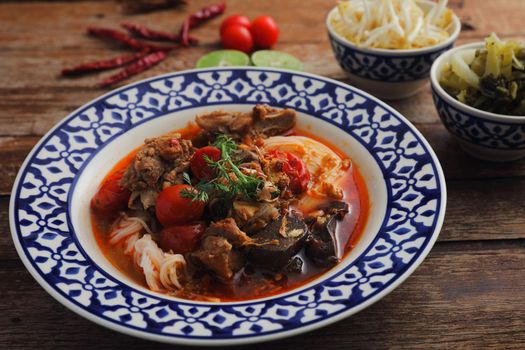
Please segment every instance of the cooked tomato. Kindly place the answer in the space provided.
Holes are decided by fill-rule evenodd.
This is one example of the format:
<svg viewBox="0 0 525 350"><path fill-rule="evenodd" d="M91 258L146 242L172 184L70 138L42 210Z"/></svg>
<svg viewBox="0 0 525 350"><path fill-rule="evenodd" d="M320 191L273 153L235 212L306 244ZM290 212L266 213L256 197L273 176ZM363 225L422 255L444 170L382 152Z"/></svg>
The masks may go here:
<svg viewBox="0 0 525 350"><path fill-rule="evenodd" d="M305 163L298 157L293 153L275 150L269 152L269 156L277 158L283 163L282 169L285 174L290 178L290 189L294 194L298 194L306 191L310 178L310 174L307 168Z"/></svg>
<svg viewBox="0 0 525 350"><path fill-rule="evenodd" d="M183 194L185 191L190 193L196 189L189 185L175 185L165 188L157 197L155 210L157 218L164 227L183 224L194 221L199 220L202 216L205 207L205 203L200 201L194 201L190 198L185 198Z"/></svg>
<svg viewBox="0 0 525 350"><path fill-rule="evenodd" d="M208 181L212 179L215 175L214 169L211 168L206 160L206 157L216 162L221 159L221 152L218 148L211 146L207 146L199 149L195 152L190 161L190 167L193 174L196 178L200 180L204 180Z"/></svg>
<svg viewBox="0 0 525 350"><path fill-rule="evenodd" d="M269 16L258 16L251 24L250 29L255 45L259 48L269 48L275 44L278 40L279 30L277 25L273 18Z"/></svg>
<svg viewBox="0 0 525 350"><path fill-rule="evenodd" d="M184 225L171 226L163 229L160 234L160 245L163 250L167 251L171 250L175 253L182 254L188 253L196 250L199 246L200 241L203 234L206 229L206 224L200 221Z"/></svg>
<svg viewBox="0 0 525 350"><path fill-rule="evenodd" d="M124 173L123 170L111 175L111 176L106 179L91 201L91 207L96 211L100 213L107 213L105 214L115 213L126 208L131 192L125 187L120 185L120 181Z"/></svg>
<svg viewBox="0 0 525 350"><path fill-rule="evenodd" d="M228 26L221 32L221 41L222 45L225 49L229 49L238 50L246 53L250 53L253 48L253 40L252 35L249 30L245 27L237 24L232 25Z"/></svg>
<svg viewBox="0 0 525 350"><path fill-rule="evenodd" d="M250 21L247 16L237 15L233 15L228 17L221 23L220 29L220 33L222 33L226 27L233 25L239 25L244 27L248 29L250 28Z"/></svg>

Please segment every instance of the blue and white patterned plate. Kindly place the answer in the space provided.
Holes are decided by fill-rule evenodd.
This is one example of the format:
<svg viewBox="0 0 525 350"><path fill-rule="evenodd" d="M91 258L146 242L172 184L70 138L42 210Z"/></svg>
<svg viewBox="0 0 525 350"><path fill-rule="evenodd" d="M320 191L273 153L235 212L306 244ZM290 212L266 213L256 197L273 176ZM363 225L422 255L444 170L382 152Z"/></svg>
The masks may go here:
<svg viewBox="0 0 525 350"><path fill-rule="evenodd" d="M83 106L55 126L35 147L22 166L13 189L10 206L10 220L12 236L21 259L34 277L52 296L75 312L99 324L127 334L164 342L208 345L249 343L285 337L321 327L355 313L377 301L395 288L415 270L429 252L439 233L444 217L446 198L444 177L436 156L419 132L402 116L384 103L353 87L315 75L281 70L254 68L224 68L173 73L146 80L118 89ZM152 292L133 282L111 265L98 249L91 230L89 215L89 201L107 170L145 138L181 127L196 114L216 109L247 110L261 101L276 107L291 107L298 111L300 126L331 141L350 155L365 177L371 201L370 215L362 237L355 248L339 265L316 280L296 290L264 299L230 303L208 303L183 300Z"/></svg>

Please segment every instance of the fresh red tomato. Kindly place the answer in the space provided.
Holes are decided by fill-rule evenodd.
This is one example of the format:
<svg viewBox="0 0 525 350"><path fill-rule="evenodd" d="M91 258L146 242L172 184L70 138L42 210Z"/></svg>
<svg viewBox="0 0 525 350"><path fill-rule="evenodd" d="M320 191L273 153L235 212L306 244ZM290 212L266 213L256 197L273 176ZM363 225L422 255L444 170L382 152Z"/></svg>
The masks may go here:
<svg viewBox="0 0 525 350"><path fill-rule="evenodd" d="M183 185L181 184L168 187L161 191L156 201L156 205L155 209L157 218L164 227L183 224L194 221L199 220L202 216L205 207L205 203L200 201L194 201L190 198L184 198L181 192L186 191L196 191L191 185Z"/></svg>
<svg viewBox="0 0 525 350"><path fill-rule="evenodd" d="M220 30L221 35L222 33L226 27L233 25L239 25L249 29L251 24L249 19L248 18L248 17L236 14L228 17L221 23Z"/></svg>
<svg viewBox="0 0 525 350"><path fill-rule="evenodd" d="M267 49L274 45L277 42L279 34L279 29L276 23L271 16L258 16L251 24L250 29L255 45L259 48Z"/></svg>
<svg viewBox="0 0 525 350"><path fill-rule="evenodd" d="M112 175L106 179L91 201L91 206L95 211L108 214L113 212L117 212L126 208L131 192L125 187L120 185L120 181L124 173L124 169Z"/></svg>
<svg viewBox="0 0 525 350"><path fill-rule="evenodd" d="M171 250L177 254L185 254L196 250L199 246L200 240L206 229L206 224L200 221L184 225L171 226L163 229L160 234L160 245L163 250L167 251Z"/></svg>
<svg viewBox="0 0 525 350"><path fill-rule="evenodd" d="M306 191L310 178L310 174L307 168L305 163L298 157L293 153L274 150L269 152L269 155L278 159L283 163L282 169L285 174L290 178L290 189L294 194L298 194Z"/></svg>
<svg viewBox="0 0 525 350"><path fill-rule="evenodd" d="M204 180L208 181L212 179L215 175L214 169L209 166L206 160L206 157L216 162L221 159L221 151L217 148L213 146L207 146L199 149L195 152L190 161L190 167L193 174L196 177L200 180Z"/></svg>
<svg viewBox="0 0 525 350"><path fill-rule="evenodd" d="M250 53L253 48L253 39L249 29L243 26L237 24L226 26L226 28L221 32L221 42L223 47L227 49L232 49L242 51L246 53Z"/></svg>

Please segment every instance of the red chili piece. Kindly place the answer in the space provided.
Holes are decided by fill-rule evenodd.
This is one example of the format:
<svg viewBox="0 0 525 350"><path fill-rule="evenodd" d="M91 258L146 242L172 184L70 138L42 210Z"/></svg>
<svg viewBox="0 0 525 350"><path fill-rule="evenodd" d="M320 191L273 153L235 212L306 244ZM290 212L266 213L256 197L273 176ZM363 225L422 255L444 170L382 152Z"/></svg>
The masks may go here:
<svg viewBox="0 0 525 350"><path fill-rule="evenodd" d="M182 45L186 46L190 45L189 30L207 21L208 20L216 17L224 12L226 7L226 3L220 3L205 7L198 11L190 15L184 22L181 28L179 35L180 36Z"/></svg>
<svg viewBox="0 0 525 350"><path fill-rule="evenodd" d="M154 30L149 28L145 26L133 23L125 22L120 25L127 30L127 31L136 36L143 39L174 42L179 43L180 41L180 35ZM194 37L189 36L189 42L193 45L198 44L198 39Z"/></svg>
<svg viewBox="0 0 525 350"><path fill-rule="evenodd" d="M131 55L125 55L119 56L106 60L89 62L70 68L62 70L61 74L64 76L71 76L78 75L86 73L98 71L120 67L137 60L145 56L149 51L145 49L144 51Z"/></svg>
<svg viewBox="0 0 525 350"><path fill-rule="evenodd" d="M97 27L88 27L88 33L95 36L104 38L108 38L121 43L133 49L143 51L143 50L158 51L169 51L178 47L176 46L160 46L142 42L135 39L122 32L112 29Z"/></svg>
<svg viewBox="0 0 525 350"><path fill-rule="evenodd" d="M166 51L158 51L149 54L145 56L137 61L129 65L118 73L111 76L105 80L100 83L100 87L107 87L114 84L119 82L127 78L135 75L140 73L145 70L157 64L163 60L167 57Z"/></svg>

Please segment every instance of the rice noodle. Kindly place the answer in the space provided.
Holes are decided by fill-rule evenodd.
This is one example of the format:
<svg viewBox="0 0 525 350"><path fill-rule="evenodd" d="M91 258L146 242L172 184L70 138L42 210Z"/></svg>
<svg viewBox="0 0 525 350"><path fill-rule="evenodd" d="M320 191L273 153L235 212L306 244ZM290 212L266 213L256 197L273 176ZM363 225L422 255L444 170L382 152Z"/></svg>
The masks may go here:
<svg viewBox="0 0 525 350"><path fill-rule="evenodd" d="M326 193L327 184L337 185L341 179L344 170L343 162L340 156L328 147L321 143L311 138L300 136L274 136L265 140L264 149L269 150L275 149L290 152L296 155L304 161L308 170L312 176L312 184L310 190L323 195L330 195Z"/></svg>
<svg viewBox="0 0 525 350"><path fill-rule="evenodd" d="M115 245L123 242L128 245L127 241L135 237L138 239L139 234L143 227L141 223L138 221L125 215L124 215L119 218L110 234L109 244Z"/></svg>
<svg viewBox="0 0 525 350"><path fill-rule="evenodd" d="M164 253L162 250L151 237L152 232L144 220L137 217L130 217L123 215L116 223L113 230L110 234L109 243L113 245L122 244L125 254L133 257L135 264L141 268L148 286L152 291L173 291L181 288L180 278L185 272L186 262L183 256L179 254ZM141 230L144 230L149 233L141 236Z"/></svg>
<svg viewBox="0 0 525 350"><path fill-rule="evenodd" d="M141 233L137 232L134 234L129 236L126 240L124 247L125 247L124 252L126 255L130 255L134 253L135 249L135 243L139 240L140 236L140 234Z"/></svg>
<svg viewBox="0 0 525 350"><path fill-rule="evenodd" d="M159 274L160 270L160 266L163 260L163 252L158 247L149 234L146 234L135 243L134 262L141 268L146 280L146 282L149 288L154 291L158 291L162 290L160 282L160 278Z"/></svg>
<svg viewBox="0 0 525 350"><path fill-rule="evenodd" d="M181 254L176 254L164 253L152 239L150 234L146 234L135 243L134 261L143 271L148 287L154 291L162 291L166 290L171 291L182 288L178 278L185 274L186 261Z"/></svg>
<svg viewBox="0 0 525 350"><path fill-rule="evenodd" d="M448 0L439 0L426 14L417 0L347 0L338 2L338 10L331 19L331 24L336 32L359 46L392 49L410 49L431 46L446 40L450 35L448 31L452 26L452 12L446 8Z"/></svg>
<svg viewBox="0 0 525 350"><path fill-rule="evenodd" d="M128 217L129 220L134 221L138 223L145 229L147 233L152 234L152 232L144 220L138 217Z"/></svg>
<svg viewBox="0 0 525 350"><path fill-rule="evenodd" d="M186 267L186 262L183 256L179 254L166 254L165 258L161 266L160 271L160 280L162 284L165 288L169 290L178 289L182 288L178 276L178 270Z"/></svg>

